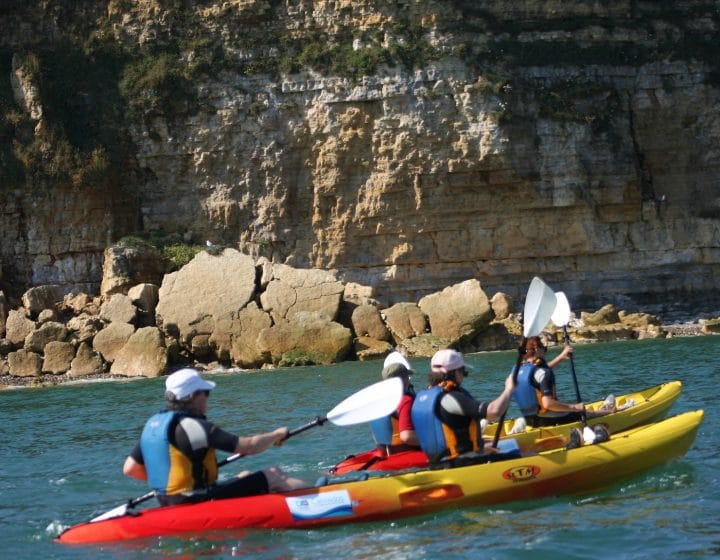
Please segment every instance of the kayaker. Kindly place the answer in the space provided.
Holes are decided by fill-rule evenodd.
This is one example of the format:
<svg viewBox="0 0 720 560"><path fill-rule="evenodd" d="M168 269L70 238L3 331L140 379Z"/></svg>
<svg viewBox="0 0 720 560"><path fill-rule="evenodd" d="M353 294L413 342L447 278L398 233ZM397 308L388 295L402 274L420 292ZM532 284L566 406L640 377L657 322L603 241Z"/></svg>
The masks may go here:
<svg viewBox="0 0 720 560"><path fill-rule="evenodd" d="M453 461L463 454L482 452L484 444L479 423L483 419L491 420L499 417L508 407L514 388L513 375L508 375L502 393L495 399L488 403L479 401L472 397L470 393L461 386L471 367L465 362L461 353L451 349L444 349L435 353L431 360L430 387L417 394L412 409L412 418L422 449L428 456L432 464L441 461Z"/></svg>
<svg viewBox="0 0 720 560"><path fill-rule="evenodd" d="M399 352L395 351L389 354L385 360L383 369L381 373L383 379L398 377L403 381L403 396L397 409L392 415L373 421L370 425L379 450L385 457L393 454L419 448L419 442L412 423L411 414L411 407L416 394L410 379L413 372L407 359Z"/></svg>
<svg viewBox="0 0 720 560"><path fill-rule="evenodd" d="M283 427L270 432L247 437L239 437L221 429L206 419L209 394L216 384L201 377L195 369L187 368L175 372L166 378L166 410L152 416L146 423L139 441L124 463L123 474L148 482L162 505L253 495L304 488L312 486L299 479L293 478L275 466L256 472L245 471L230 480L217 484L217 470L216 450L247 455L263 452L272 445L280 446L288 435L288 429Z"/></svg>
<svg viewBox="0 0 720 560"><path fill-rule="evenodd" d="M586 411L587 419L605 415L614 411L614 403L607 401L602 410L586 410L584 403L567 404L557 400L557 390L555 376L553 368L563 361L568 359L574 350L570 345L566 345L560 354L548 363L545 358L546 347L539 336L534 336L527 339L525 359L519 370L516 388L514 392L514 397L527 423L534 427L556 425L576 422L582 420L582 412Z"/></svg>

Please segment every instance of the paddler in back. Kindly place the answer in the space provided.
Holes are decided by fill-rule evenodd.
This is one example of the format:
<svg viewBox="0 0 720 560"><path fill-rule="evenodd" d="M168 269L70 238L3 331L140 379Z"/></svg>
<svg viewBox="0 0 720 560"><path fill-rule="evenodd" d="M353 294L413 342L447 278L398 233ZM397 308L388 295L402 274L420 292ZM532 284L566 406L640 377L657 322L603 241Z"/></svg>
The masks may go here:
<svg viewBox="0 0 720 560"><path fill-rule="evenodd" d="M404 451L419 449L419 443L411 420L411 407L416 394L410 380L413 372L408 361L401 353L394 351L386 357L381 375L384 380L397 377L403 381L403 395L396 411L389 416L371 422L371 428L379 450L387 456Z"/></svg>
<svg viewBox="0 0 720 560"><path fill-rule="evenodd" d="M311 485L299 479L291 477L276 466L255 472L244 471L233 479L219 483L216 450L247 455L259 454L273 445L280 446L288 436L288 428L282 427L270 432L247 437L240 437L223 430L206 419L209 395L217 384L201 377L195 369L187 368L175 372L166 378L166 410L156 414L147 421L137 444L125 461L122 472L126 475L149 483L161 505L172 505L180 503L254 495L305 488Z"/></svg>
<svg viewBox="0 0 720 560"><path fill-rule="evenodd" d="M546 347L539 335L527 339L525 359L519 370L514 397L528 425L535 427L548 426L577 422L581 420L584 411L588 419L602 416L615 411L614 396L610 395L602 406L600 410L587 410L582 402L571 404L565 403L558 400L555 376L553 368L563 361L568 359L574 350L571 346L566 345L560 354L548 363L545 358Z"/></svg>

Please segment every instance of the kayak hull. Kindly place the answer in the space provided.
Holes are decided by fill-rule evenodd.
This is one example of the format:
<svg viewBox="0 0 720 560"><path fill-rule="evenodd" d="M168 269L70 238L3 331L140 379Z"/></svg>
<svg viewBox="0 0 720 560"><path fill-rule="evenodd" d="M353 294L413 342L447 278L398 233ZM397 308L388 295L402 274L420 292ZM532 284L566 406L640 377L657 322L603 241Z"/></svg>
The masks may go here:
<svg viewBox="0 0 720 560"><path fill-rule="evenodd" d="M601 417L588 419L588 425L592 427L598 424L604 424L610 433L616 433L664 418L681 393L682 383L676 380L617 397L616 404L618 409L630 403L630 398L636 404ZM347 458L331 469L332 474L342 474L359 470L386 471L428 467L427 457L422 451L414 450L406 451L387 456L380 449L373 449ZM512 438L516 440L522 452L540 451L566 445L572 428L582 428L581 422L576 422L557 426L534 428L528 426L525 432L508 436L503 435L500 439ZM497 428L497 424L490 424L482 435L487 439L493 439ZM587 405L588 410L597 410L603 401L597 401ZM504 435L512 428L514 420L507 420L504 425Z"/></svg>
<svg viewBox="0 0 720 560"><path fill-rule="evenodd" d="M378 520L394 519L429 513L445 509L490 504L593 491L606 487L686 453L692 444L703 418L703 410L697 410L614 435L606 442L573 449L556 449L525 457L469 466L380 475L363 480L341 481L321 487L291 492L221 500L167 507L156 507L101 521L83 523L70 528L58 537L59 542L69 544L87 544L203 531L251 528L304 528Z"/></svg>

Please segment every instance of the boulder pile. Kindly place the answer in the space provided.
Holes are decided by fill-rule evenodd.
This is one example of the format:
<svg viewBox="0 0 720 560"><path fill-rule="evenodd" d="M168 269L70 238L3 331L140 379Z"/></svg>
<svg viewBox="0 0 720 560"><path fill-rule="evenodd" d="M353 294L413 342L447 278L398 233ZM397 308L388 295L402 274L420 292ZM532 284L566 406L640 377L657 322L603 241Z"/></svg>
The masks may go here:
<svg viewBox="0 0 720 560"><path fill-rule="evenodd" d="M467 352L516 348L521 330L521 321L509 296L499 292L488 298L477 279L469 279L412 302L401 302L382 309L372 297L372 288L351 283L343 284L332 271L297 269L262 258L256 260L233 249L200 253L182 269L168 273L148 265L148 254L114 247L106 251L101 294L63 293L57 285L33 286L23 294L21 304L13 308L0 291L0 377L22 383L55 383L63 380L101 376L161 376L183 363L203 368L229 367L250 368L332 363L350 359L365 360L381 358L396 348L410 356L430 356L439 349L451 347ZM641 313L626 313L608 305L594 313L584 313L570 324L573 341L596 341L667 336L656 317ZM561 343L561 333L550 324L544 334L549 341Z"/></svg>

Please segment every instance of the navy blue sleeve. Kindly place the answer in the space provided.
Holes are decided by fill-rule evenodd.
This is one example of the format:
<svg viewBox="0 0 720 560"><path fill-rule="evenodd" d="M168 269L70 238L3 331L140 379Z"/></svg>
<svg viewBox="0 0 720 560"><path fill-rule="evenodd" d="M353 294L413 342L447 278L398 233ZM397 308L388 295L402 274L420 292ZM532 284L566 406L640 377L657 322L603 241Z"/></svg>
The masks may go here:
<svg viewBox="0 0 720 560"><path fill-rule="evenodd" d="M144 464L144 461L139 441L138 441L130 454L130 456L136 463L140 464Z"/></svg>

